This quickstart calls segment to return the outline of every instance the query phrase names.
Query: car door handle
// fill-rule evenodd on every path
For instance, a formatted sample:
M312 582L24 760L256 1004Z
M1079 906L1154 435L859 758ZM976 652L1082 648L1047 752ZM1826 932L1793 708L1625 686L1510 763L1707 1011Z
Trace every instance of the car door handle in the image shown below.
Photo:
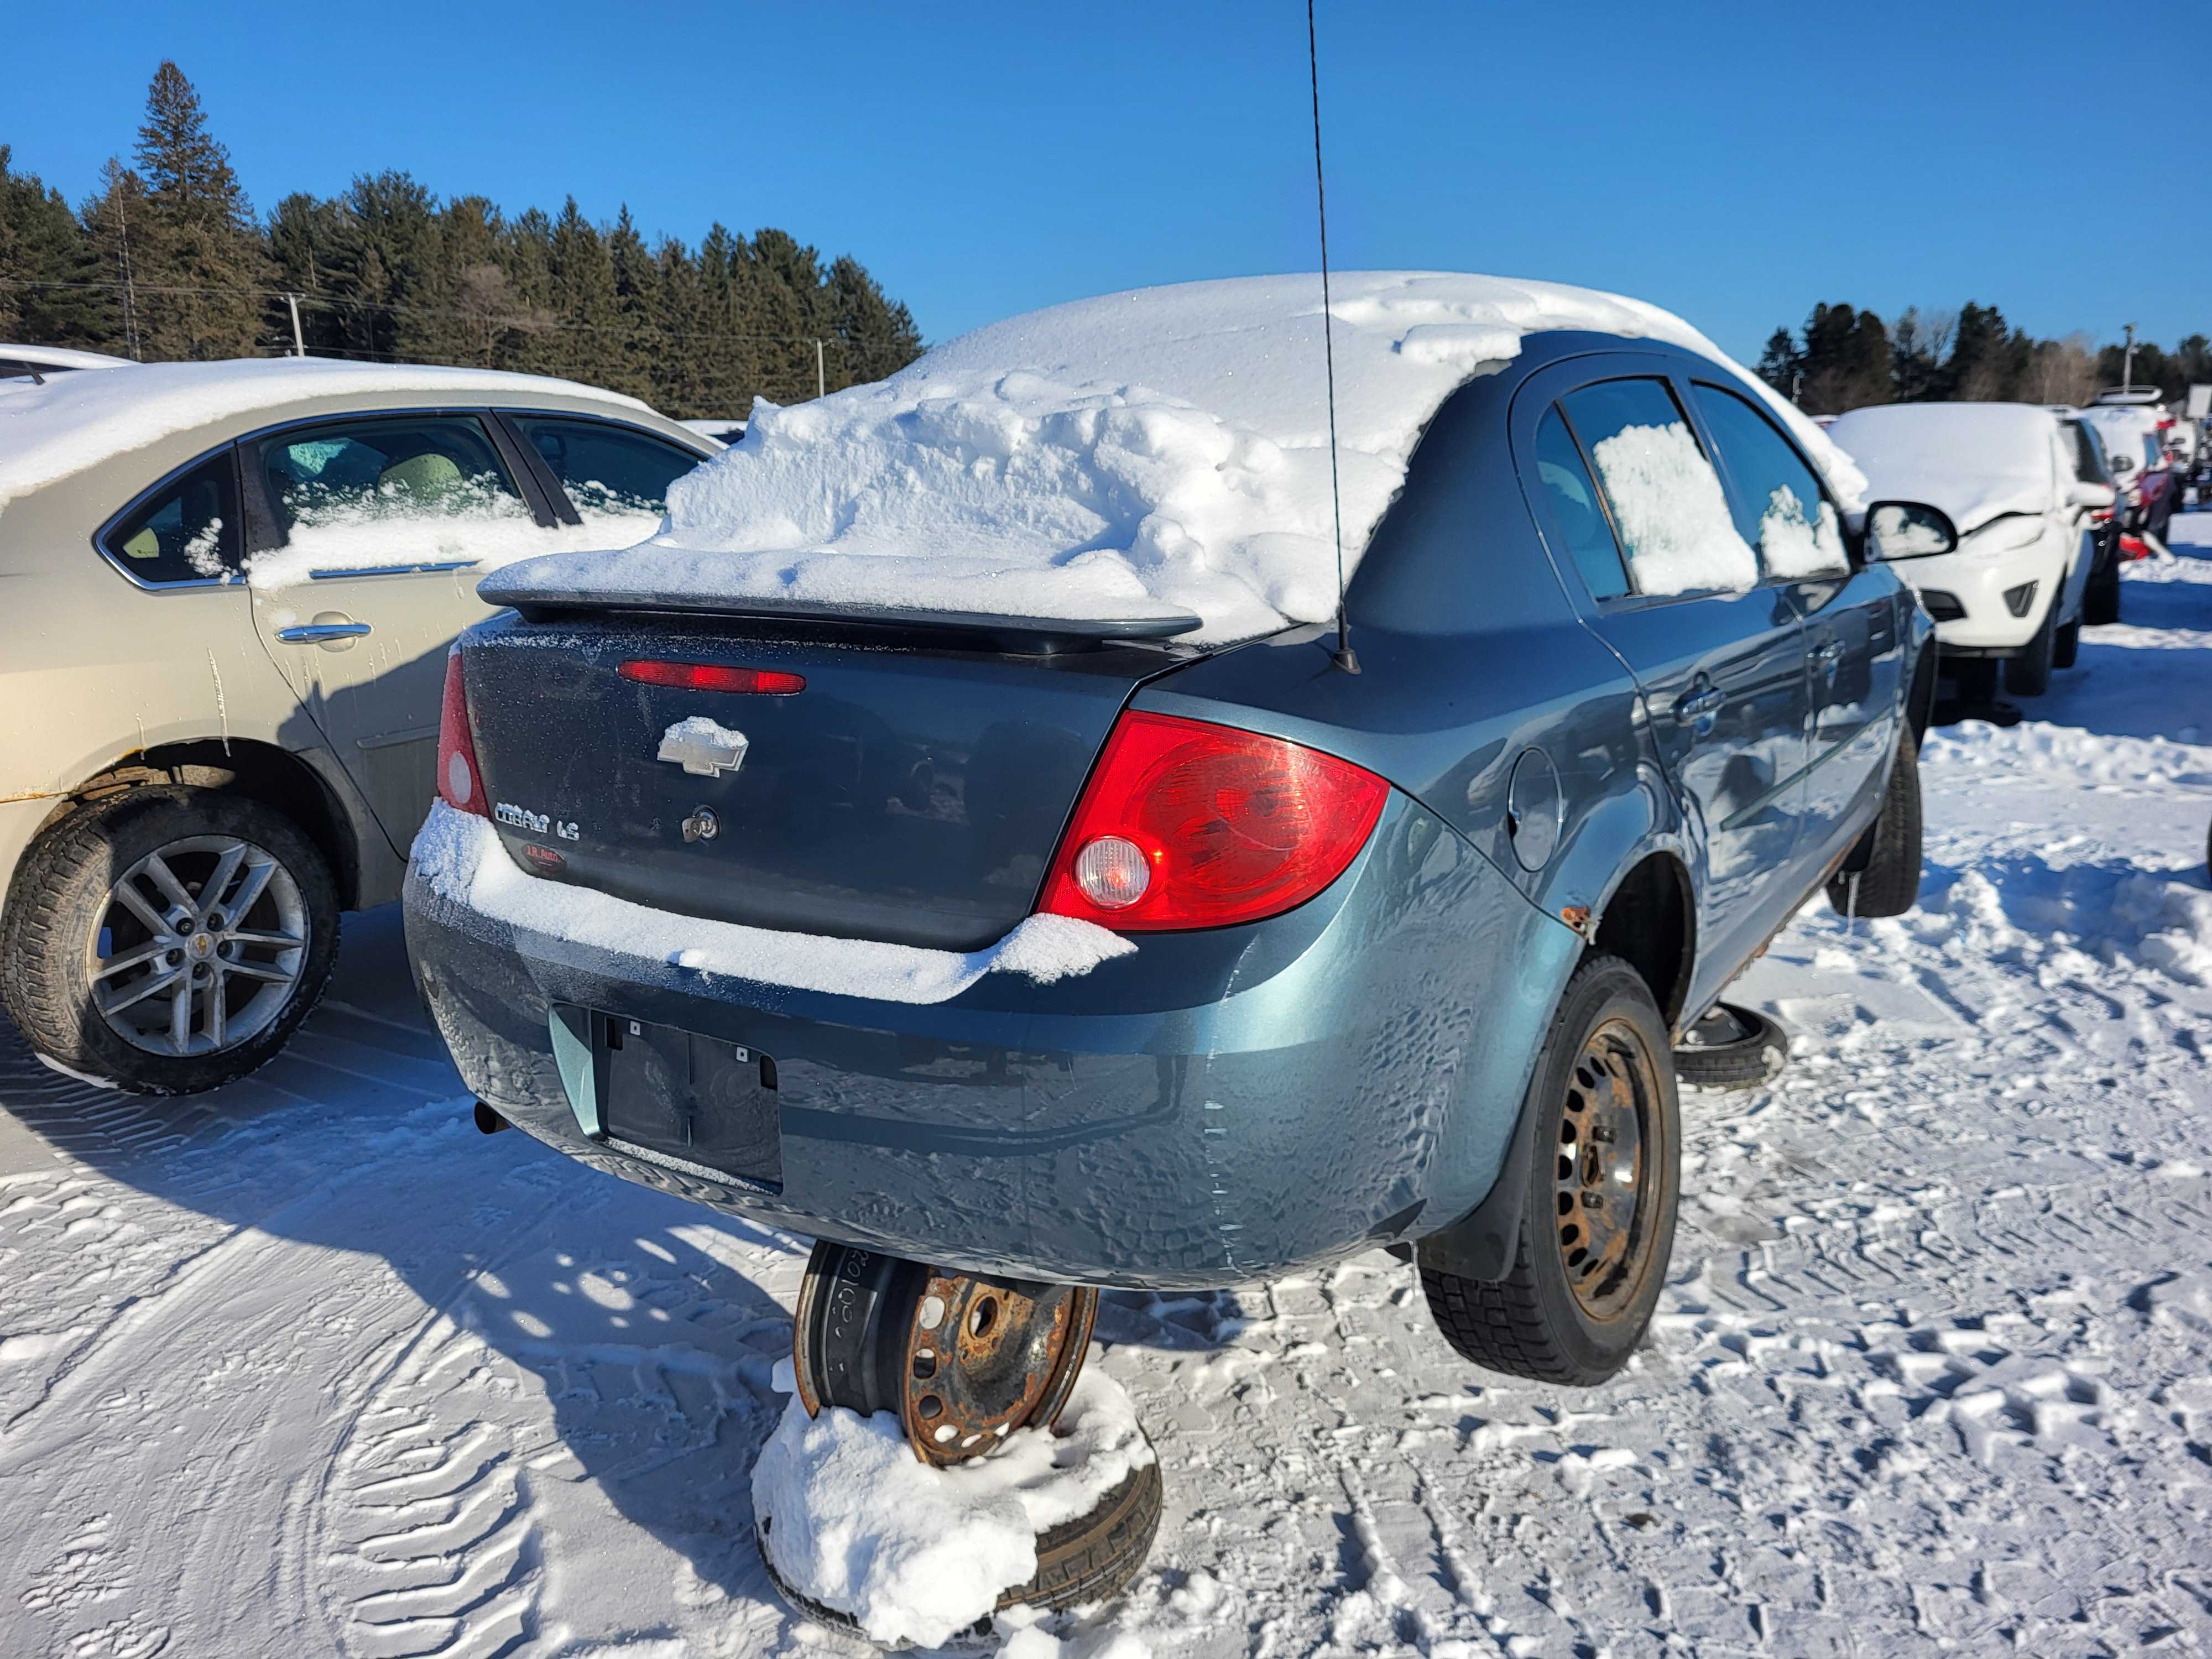
M368 635L373 631L370 624L356 620L339 623L321 623L287 627L278 630L276 637L282 641L295 643L325 643L334 641L352 639Z
M1678 698L1674 706L1674 717L1680 724L1695 726L1701 732L1710 729L1714 720L1725 703L1725 693L1717 687L1709 686Z

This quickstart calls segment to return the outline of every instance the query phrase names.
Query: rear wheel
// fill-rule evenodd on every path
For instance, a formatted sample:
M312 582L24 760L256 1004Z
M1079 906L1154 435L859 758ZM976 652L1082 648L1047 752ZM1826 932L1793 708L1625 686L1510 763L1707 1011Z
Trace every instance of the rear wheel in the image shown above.
M1492 1370L1550 1382L1590 1387L1620 1371L1644 1335L1663 1283L1675 1228L1679 1182L1679 1121L1674 1077L1663 1020L1643 977L1619 957L1593 952L1571 978L1540 1056L1524 1107L1534 1139L1513 1266L1503 1279L1486 1283L1425 1266L1420 1274L1428 1304L1443 1336L1460 1355Z
M1923 817L1916 743L1909 723L1902 725L1880 813L1840 872L1829 881L1826 890L1831 905L1839 915L1879 918L1902 915L1916 903L1923 866Z
M244 1077L276 1054L321 995L336 954L338 899L326 862L299 829L272 809L245 798L191 787L137 788L84 808L55 825L22 861L0 936L0 991L23 1035L40 1050L71 1068L136 1092L168 1094L201 1091Z

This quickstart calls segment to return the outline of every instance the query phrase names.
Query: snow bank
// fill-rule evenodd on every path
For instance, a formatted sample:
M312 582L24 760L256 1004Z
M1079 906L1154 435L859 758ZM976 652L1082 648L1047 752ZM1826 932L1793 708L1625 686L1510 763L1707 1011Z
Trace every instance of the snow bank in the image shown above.
M1913 501L1935 505L1949 515L1962 537L2004 513L2049 513L2057 499L2052 445L2057 419L2045 410L2026 404L1978 403L1928 403L1874 406L1848 412L1827 428L1827 436L1849 453L1866 474L1868 499Z
M1000 1595L1035 1576L1038 1534L1089 1513L1132 1473L1156 1461L1121 1385L1093 1367L1081 1376L1055 1428L1017 1430L989 1456L943 1470L924 1464L911 1449L895 1416L831 1408L811 1419L794 1394L753 1468L751 1486L765 1553L784 1585L821 1606L853 1616L870 1638L884 1644L939 1645L993 1612ZM787 1360L777 1367L778 1386L792 1383Z
M1194 641L1243 637L1333 614L1336 587L1319 280L1299 275L1196 283L1080 301L994 325L937 349L894 378L786 410L759 404L742 441L672 487L668 529L635 553L585 562L556 556L526 575L580 590L885 604L1087 619L1188 611L1203 619ZM1346 565L1352 567L1397 489L1420 433L1444 399L1469 378L1504 366L1532 332L1583 330L1673 342L1735 368L1712 343L1678 318L1640 301L1558 285L1438 273L1350 273L1336 280L1333 310ZM1820 463L1847 508L1858 505L1863 481L1850 462L1801 415L1744 374Z
M416 365L377 365L310 357L138 365L126 374L64 374L41 386L25 385L0 402L0 512L15 498L119 453L200 426L279 406L297 398L319 395L416 393L431 402L522 399L542 394L589 398L613 407L645 411L648 406L633 398L562 380L502 372Z
M441 896L516 927L634 958L765 984L908 1004L930 1004L951 1000L988 972L1020 973L1044 984L1086 973L1101 962L1135 952L1135 945L1105 928L1073 918L1032 915L991 948L967 953L781 932L653 909L605 893L532 877L514 864L489 822L435 801L411 851L415 868Z

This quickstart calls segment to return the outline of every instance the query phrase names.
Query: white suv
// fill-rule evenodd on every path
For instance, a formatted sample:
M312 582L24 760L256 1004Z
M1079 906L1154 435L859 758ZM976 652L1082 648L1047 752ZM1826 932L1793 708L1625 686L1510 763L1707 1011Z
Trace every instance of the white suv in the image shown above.
M1873 406L1848 412L1829 428L1829 436L1848 452L1869 478L1869 496L1929 501L1949 514L1960 536L1957 550L1898 564L1936 624L1942 657L1971 701L1994 692L1996 665L2002 662L2006 690L2022 696L2046 691L2052 668L2071 666L2077 647L2085 591L2098 562L2100 514L2108 514L2115 499L2111 484L2098 481L2094 453L2072 422L2038 405L1983 403L1923 403Z

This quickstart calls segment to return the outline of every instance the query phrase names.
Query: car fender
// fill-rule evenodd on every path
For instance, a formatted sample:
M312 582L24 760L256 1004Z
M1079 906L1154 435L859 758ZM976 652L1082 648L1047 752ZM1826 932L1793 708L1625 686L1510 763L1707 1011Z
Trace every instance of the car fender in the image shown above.
M1586 908L1571 904L1564 919L1583 936L1585 951L1594 945L1607 907L1632 872L1655 854L1675 860L1693 883L1696 879L1669 789L1656 777L1639 777L1637 787L1611 794L1589 814L1577 849L1562 872L1560 893L1585 880L1597 896ZM1532 1048L1510 1136L1486 1193L1448 1224L1420 1238L1415 1248L1421 1265L1485 1283L1504 1278L1514 1262L1534 1157L1534 1118L1526 1093L1539 1048ZM1547 1036L1578 951L1559 977L1542 1030ZM1694 973L1694 936L1680 969L1680 985L1686 987Z

